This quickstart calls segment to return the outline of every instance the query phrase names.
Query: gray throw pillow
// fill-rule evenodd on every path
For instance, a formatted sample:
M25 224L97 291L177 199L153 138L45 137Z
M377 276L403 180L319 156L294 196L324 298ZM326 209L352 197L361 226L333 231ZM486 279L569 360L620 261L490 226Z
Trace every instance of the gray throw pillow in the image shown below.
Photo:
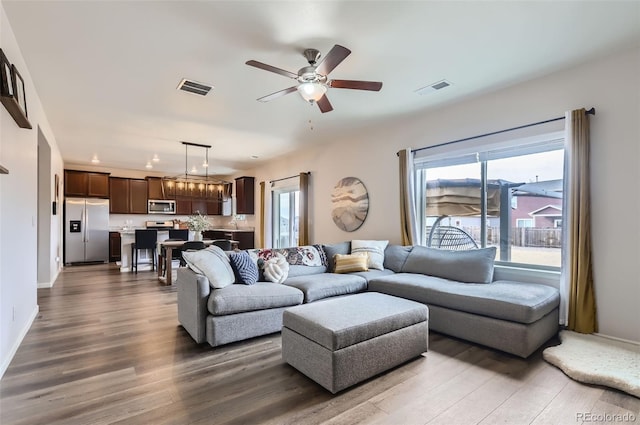
M391 270L397 273L401 272L402 269L413 247L409 246L393 245L391 244L386 247L385 251L384 262L384 268Z
M327 270L333 273L335 269L334 255L337 254L345 255L350 253L351 249L351 244L350 240L345 242L335 244L323 245L323 248L326 254L328 265Z
M452 251L429 248L422 246L414 246L402 268L402 272L409 273L419 273L467 283L490 283L493 279L493 273L496 251L496 247L458 251Z

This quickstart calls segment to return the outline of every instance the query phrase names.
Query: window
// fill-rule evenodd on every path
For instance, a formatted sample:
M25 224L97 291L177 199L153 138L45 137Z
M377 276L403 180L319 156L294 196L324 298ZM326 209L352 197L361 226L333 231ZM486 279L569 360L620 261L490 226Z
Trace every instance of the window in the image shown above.
M416 156L415 160L419 222L423 222L422 245L452 249L468 249L470 245L459 242L460 246L447 245L433 238L455 233L453 227L459 228L479 247L497 247L497 262L515 266L522 265L555 269L561 267L561 258L564 152L562 134L556 133L542 137L505 141L489 147L476 146L472 152L442 153L431 155Z
M280 189L272 192L273 200L273 245L274 248L282 248L296 246L298 245L299 204L299 197L300 191L297 189Z
M534 227L534 224L533 219L516 219L516 227L519 228L530 228Z

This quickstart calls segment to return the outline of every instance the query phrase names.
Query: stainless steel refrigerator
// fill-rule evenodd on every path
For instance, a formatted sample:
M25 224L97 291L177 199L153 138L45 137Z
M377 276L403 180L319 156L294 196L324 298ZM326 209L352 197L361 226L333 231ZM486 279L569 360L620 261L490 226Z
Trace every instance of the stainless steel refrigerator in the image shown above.
M64 211L65 217L65 236L64 245L65 255L64 260L65 264L96 262L108 263L109 259L109 200L93 198L66 198Z

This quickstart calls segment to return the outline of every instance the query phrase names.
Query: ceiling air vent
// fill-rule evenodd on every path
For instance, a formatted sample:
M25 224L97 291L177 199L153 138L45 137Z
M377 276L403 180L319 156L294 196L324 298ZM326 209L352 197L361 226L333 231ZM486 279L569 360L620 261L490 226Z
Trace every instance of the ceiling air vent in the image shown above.
M208 94L213 87L213 86L191 80L186 79L182 79L178 85L177 89L204 96Z
M443 89L452 85L452 83L446 80L442 80L437 82L436 82L424 87L417 90L415 92L420 95L424 95Z

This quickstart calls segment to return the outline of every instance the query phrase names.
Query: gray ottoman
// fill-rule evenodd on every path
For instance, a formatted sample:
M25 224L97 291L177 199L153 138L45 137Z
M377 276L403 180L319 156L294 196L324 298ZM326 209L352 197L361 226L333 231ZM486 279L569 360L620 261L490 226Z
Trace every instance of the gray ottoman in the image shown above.
M401 298L373 292L327 299L286 309L283 314L282 343L282 356L286 362L333 393L337 392L418 356L428 349L428 309L426 305Z

